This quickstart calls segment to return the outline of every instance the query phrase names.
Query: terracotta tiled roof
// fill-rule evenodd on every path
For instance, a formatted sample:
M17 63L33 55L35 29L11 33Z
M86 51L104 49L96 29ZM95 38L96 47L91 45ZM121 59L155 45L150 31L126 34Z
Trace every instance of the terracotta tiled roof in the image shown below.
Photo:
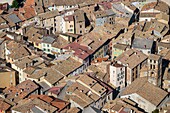
M34 6L35 4L35 0L26 0L25 4L23 5L26 6Z
M9 88L6 88L3 92L8 95L7 96L6 98L16 103L20 101L22 99L29 95L29 94L33 92L39 88L39 86L38 86L33 82L31 80L27 80L19 84L15 87L13 86Z
M11 53L7 56L9 57L16 60L17 59L23 58L23 57L31 55L30 51L25 47L22 45L16 42L12 41L7 44L7 48L10 52Z
M35 17L36 15L34 8L30 6L26 7L24 7L25 13L22 15L26 18L24 19L29 19Z
M145 10L155 9L159 11L163 12L167 14L169 14L169 6L165 3L161 1L157 2L153 2L146 4L142 7L141 11L147 11Z
M122 95L127 95L135 93L139 95L143 98L145 99L156 106L158 106L168 94L167 92L163 90L158 87L155 86L147 81L147 77L141 77L143 78L138 78L130 85L123 91Z
M6 102L5 101L4 99L0 97L0 110L5 111L7 110L12 106Z
M55 63L57 64L52 67L64 75L67 76L77 69L83 65L83 64L78 61L73 59L73 58L70 57L65 60L59 61Z
M60 36L59 36L55 38L55 40L52 45L54 48L63 48L70 42L66 40L62 37Z
M132 69L147 59L147 55L146 55L143 53L135 49L131 49L129 50L128 50L123 53L115 59L115 60L120 62L125 65L129 65L127 66Z
M143 113L143 112L139 110L136 106L136 103L130 100L131 99L116 98L116 99L108 101L104 106L103 109L103 111L111 110L116 111L120 113L128 113L124 111L126 110L124 109L129 109L134 111L138 113Z
M38 98L46 102L47 103L48 103L57 108L59 108L56 110L60 112L61 111L69 105L69 102L56 98L45 95L31 95L29 98L33 99Z
M58 6L61 6L66 5L67 6L79 4L85 2L87 0L61 0L63 1L59 0L51 0L52 3Z
M69 109L68 113L79 113L81 110L80 109L76 107L71 107L73 108Z
M42 109L44 111L49 111L47 112L52 113L58 110L57 109L57 108L42 100L37 98L33 99L25 99L20 101L17 105L12 108L12 110L13 110L24 113L29 112L30 112L31 109L36 108L37 108L37 107ZM36 110L35 112L37 112Z

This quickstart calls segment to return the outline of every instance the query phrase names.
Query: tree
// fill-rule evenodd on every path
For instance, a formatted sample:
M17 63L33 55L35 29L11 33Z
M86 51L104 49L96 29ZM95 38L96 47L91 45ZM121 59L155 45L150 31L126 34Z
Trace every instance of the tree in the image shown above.
M11 7L14 8L19 8L19 4L18 0L13 0L12 5Z
M18 8L23 6L23 2L26 0L13 0L12 5L11 7L14 8Z
M152 113L159 113L159 110L158 109L154 109L156 110L152 111Z

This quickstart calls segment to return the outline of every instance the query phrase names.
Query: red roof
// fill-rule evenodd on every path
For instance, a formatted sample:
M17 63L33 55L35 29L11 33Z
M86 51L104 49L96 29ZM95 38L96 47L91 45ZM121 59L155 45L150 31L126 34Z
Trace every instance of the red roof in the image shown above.
M32 7L34 6L25 6L22 8L18 8L20 9L16 11L16 10L12 12L15 14L23 21L30 19L36 16L36 12L34 8Z
M74 21L73 15L68 15L70 16L65 16L64 19L66 21Z
M103 6L104 9L107 10L112 8L112 6L111 2L102 2L98 4L102 6Z
M54 94L58 95L60 91L60 89L63 87L53 87L48 90L48 91Z
M53 101L54 100L50 97L46 95L40 95L32 94L34 95L30 95L29 98L33 99L38 98L42 100L44 100L44 101L49 103Z
M42 95L32 95L28 97L32 99L38 98L48 103L49 103L55 107L59 109L56 111L60 111L59 112L65 108L67 108L65 107L69 105L69 102L56 98L50 97L52 96Z
M74 51L74 55L78 57L79 58L83 59L83 60L87 58L90 54L92 54L93 51L88 48L89 47L83 46L81 45L76 42L74 42L70 44L65 47L64 49L73 50Z
M65 108L67 108L65 107L69 105L69 102L64 101L60 99L56 98L55 100L51 102L51 106L52 105L60 109L58 110L59 112L63 110Z
M97 58L93 61L91 62L93 63L97 63L105 61L108 61L109 57L104 57L106 58Z
M31 6L26 6L28 7L23 7L25 12L23 15L25 18L25 19L29 19L35 17L36 15L34 8Z

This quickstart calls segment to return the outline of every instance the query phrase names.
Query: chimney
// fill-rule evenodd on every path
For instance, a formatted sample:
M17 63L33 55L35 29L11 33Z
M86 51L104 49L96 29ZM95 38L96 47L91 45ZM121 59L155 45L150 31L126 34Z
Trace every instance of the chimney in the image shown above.
M21 89L20 92L23 92L24 90L25 89Z
M129 63L125 64L128 66L129 66Z
M11 98L10 101L14 101L14 98Z
M15 97L18 97L18 91L15 95Z

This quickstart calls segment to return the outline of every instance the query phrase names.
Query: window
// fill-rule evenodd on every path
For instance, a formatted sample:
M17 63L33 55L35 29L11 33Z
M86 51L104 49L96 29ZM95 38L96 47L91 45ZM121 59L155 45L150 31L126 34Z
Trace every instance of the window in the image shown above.
M151 72L151 75L155 74L153 73L155 72Z
M80 28L82 28L82 25L80 25Z
M36 47L37 46L40 44L36 43Z
M48 49L48 52L50 52L50 49Z
M49 47L48 43L47 46L48 47Z
M154 63L156 63L156 60L154 60Z
M80 32L81 33L82 33L81 29Z

